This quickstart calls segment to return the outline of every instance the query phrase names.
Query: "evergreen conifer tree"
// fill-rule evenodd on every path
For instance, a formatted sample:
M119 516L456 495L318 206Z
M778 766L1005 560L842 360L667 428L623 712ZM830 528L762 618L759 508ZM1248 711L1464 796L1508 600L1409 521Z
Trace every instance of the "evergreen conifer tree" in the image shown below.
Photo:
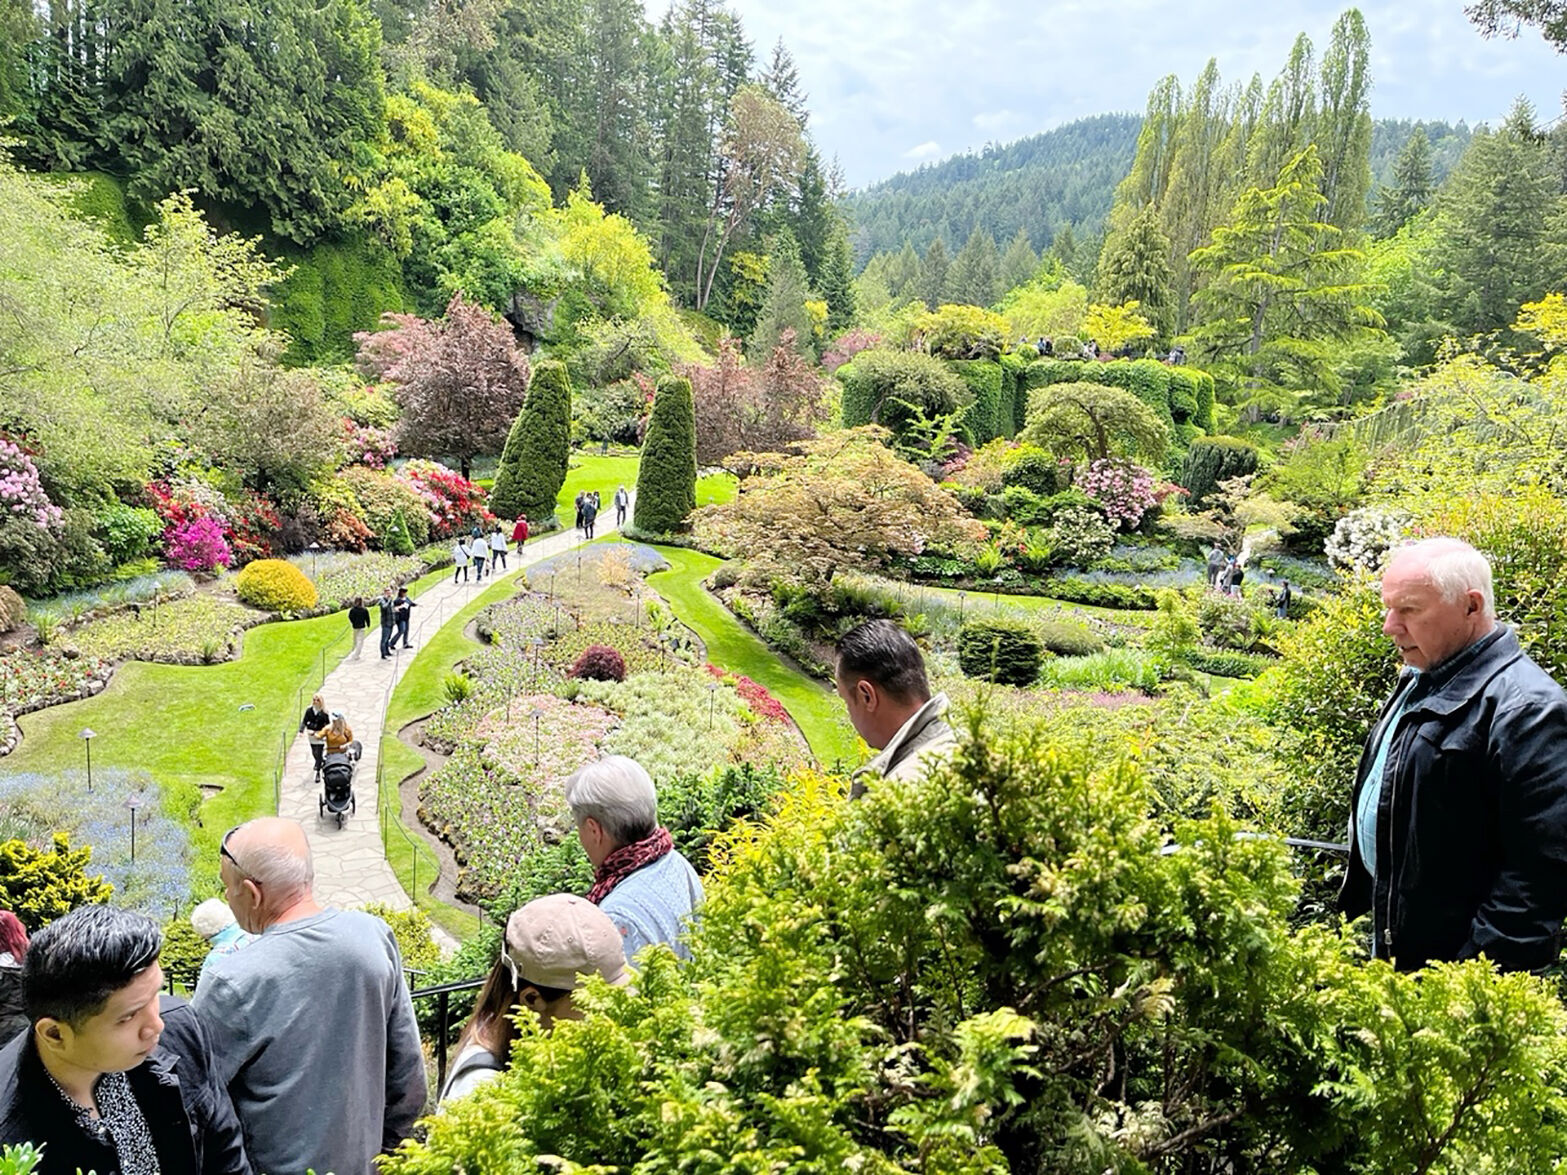
M691 382L684 377L666 377L659 381L650 416L639 467L634 523L639 530L657 533L673 532L683 527L695 506L696 460L694 406Z
M1424 127L1416 126L1394 166L1394 184L1378 195L1374 232L1380 238L1392 237L1411 219L1429 205L1434 189L1430 145Z
M998 295L1004 295L1010 290L1031 280L1039 264L1039 257L1034 253L1027 231L1020 227L1010 243L1006 252L1001 258L998 275Z
M821 295L828 308L827 330L830 336L835 336L853 325L856 313L852 252L846 229L840 220L834 231L822 269L819 285Z
M963 304L986 307L997 301L997 272L1000 261L994 239L989 232L976 225L964 246L954 260L949 272L947 293L950 300Z
M933 240L921 262L917 284L917 295L933 310L947 300L948 277L950 265L945 244L939 234Z
M775 236L769 256L768 283L749 343L748 352L758 362L766 360L788 329L794 332L796 349L805 348L812 339L811 319L804 305L811 297L806 272L793 235L787 230L782 230Z
M1107 240L1100 261L1096 294L1097 300L1113 307L1135 299L1140 304L1139 310L1164 340L1172 335L1175 319L1172 288L1174 276L1169 260L1170 242L1161 229L1156 211L1150 204L1122 230L1115 231Z
M544 360L535 369L527 400L514 422L502 454L489 505L496 515L511 518L526 515L530 521L554 517L555 500L565 479L568 465L571 406L571 390L565 365L556 360Z

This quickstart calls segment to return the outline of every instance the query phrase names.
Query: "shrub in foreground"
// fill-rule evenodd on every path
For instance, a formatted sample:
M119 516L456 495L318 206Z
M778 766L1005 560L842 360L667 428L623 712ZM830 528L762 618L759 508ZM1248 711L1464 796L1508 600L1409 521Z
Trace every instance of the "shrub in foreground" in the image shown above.
M1222 815L1178 823L1171 842L1148 815L1152 798L1128 742L1075 750L1030 728L993 737L976 721L953 759L923 784L880 783L857 805L843 804L841 782L803 776L770 819L723 838L689 963L679 967L663 946L643 954L637 984L611 989L595 978L579 999L587 1017L540 1034L526 1013L508 1074L429 1121L426 1140L405 1142L383 1169L390 1175L533 1170L540 1166L641 1172L751 1170L979 1173L1054 1171L1232 1172L1549 1170L1565 1142L1567 1017L1544 981L1475 962L1430 968L1418 978L1359 961L1351 937L1288 924L1298 893L1284 845L1236 836L1242 827Z

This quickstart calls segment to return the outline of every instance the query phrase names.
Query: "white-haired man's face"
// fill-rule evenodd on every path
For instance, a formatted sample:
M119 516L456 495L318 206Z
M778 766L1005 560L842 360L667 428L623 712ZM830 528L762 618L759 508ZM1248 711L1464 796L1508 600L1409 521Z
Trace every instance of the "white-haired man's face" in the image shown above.
M1414 556L1394 556L1383 574L1381 594L1385 611L1383 631L1393 640L1406 665L1423 671L1433 668L1489 632L1495 623L1486 615L1482 593L1474 589L1454 601L1445 599L1430 577L1426 562Z

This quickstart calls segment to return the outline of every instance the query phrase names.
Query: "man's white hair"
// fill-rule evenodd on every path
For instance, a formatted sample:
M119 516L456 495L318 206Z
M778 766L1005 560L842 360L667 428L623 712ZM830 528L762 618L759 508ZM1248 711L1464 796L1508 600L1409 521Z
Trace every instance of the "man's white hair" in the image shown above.
M630 844L651 834L657 826L657 801L655 785L646 770L634 760L626 756L610 755L581 767L566 780L565 797L576 823L588 818L595 819L609 836L620 845Z
M1435 537L1409 543L1395 549L1394 558L1414 561L1446 602L1456 604L1472 591L1479 591L1482 597L1483 616L1495 620L1493 573L1487 558L1468 543L1452 537Z
M287 844L257 838L244 846L236 865L242 873L275 895L280 896L312 889L314 879L313 854L306 840L303 857L299 855Z

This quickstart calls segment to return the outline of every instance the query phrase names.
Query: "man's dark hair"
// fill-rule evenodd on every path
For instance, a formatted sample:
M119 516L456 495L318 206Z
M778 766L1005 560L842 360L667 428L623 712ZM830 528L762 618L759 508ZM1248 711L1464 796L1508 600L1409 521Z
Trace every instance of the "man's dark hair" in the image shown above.
M922 703L930 698L930 688L922 655L913 638L900 626L891 620L879 619L862 623L843 635L837 643L837 673L844 678L869 680L890 697L899 702L918 701Z
M78 1028L103 1009L110 997L158 960L163 938L157 923L144 915L101 905L83 906L44 927L32 939L23 967L22 980L24 1004L31 1024L46 1016Z

